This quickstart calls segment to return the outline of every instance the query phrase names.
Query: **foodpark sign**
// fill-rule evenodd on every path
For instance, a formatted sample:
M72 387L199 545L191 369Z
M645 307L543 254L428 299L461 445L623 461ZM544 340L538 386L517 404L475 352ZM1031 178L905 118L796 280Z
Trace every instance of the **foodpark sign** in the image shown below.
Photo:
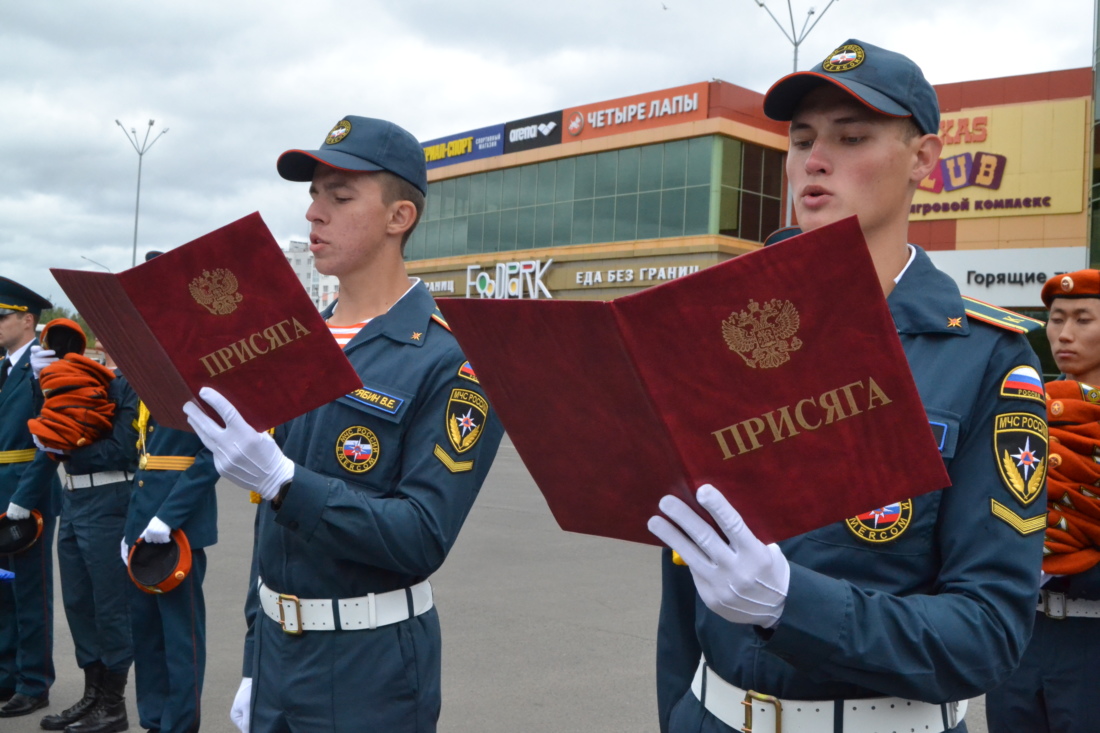
M548 258L545 263L535 260L501 263L497 263L492 270L474 264L467 267L466 288L465 298L474 297L502 299L533 299L553 297L543 282L543 277L553 260Z

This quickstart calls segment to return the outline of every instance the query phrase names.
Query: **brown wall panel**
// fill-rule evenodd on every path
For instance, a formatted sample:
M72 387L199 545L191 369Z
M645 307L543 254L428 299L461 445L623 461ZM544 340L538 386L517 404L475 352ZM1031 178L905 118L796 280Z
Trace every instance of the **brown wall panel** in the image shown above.
M1074 69L1000 78L935 85L942 111L947 112L968 108L1006 104L1011 104L1088 96L1092 95L1092 70L1086 67Z

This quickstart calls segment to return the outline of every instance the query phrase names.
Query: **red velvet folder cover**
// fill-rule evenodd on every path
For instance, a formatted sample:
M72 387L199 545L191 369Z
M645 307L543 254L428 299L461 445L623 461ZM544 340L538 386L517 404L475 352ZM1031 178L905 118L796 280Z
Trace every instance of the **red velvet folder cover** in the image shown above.
M261 430L273 427L363 386L258 213L254 213L120 274L51 269L52 274L161 425L190 431L181 407L189 400L196 399L201 386L212 386L228 398L252 427Z
M663 494L677 494L707 516L692 497L699 484L712 483L728 497L762 541L776 541L950 485L858 224L854 217L612 302L444 299L439 304L518 451L563 530L657 544L645 526Z

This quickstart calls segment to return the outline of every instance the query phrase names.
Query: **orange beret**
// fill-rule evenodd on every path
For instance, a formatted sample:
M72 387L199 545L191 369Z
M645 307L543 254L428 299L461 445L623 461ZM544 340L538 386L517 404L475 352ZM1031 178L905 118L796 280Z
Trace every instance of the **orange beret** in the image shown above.
M59 359L68 353L83 354L86 348L87 339L83 329L75 322L66 318L56 318L47 323L41 332L40 341L44 348L56 350ZM55 343L50 344L50 336L53 335Z
M1100 271L1092 269L1086 269L1051 277L1044 285L1041 294L1042 300L1049 310L1054 298L1100 298Z

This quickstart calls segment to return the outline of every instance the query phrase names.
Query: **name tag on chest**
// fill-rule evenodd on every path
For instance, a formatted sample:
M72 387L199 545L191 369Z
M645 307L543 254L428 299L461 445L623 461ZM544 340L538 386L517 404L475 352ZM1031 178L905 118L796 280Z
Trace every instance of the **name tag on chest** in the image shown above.
M344 396L339 400L360 408L368 408L368 411L376 412L383 416L395 421L399 421L409 401L408 397L397 393L393 390L376 388L364 386Z

